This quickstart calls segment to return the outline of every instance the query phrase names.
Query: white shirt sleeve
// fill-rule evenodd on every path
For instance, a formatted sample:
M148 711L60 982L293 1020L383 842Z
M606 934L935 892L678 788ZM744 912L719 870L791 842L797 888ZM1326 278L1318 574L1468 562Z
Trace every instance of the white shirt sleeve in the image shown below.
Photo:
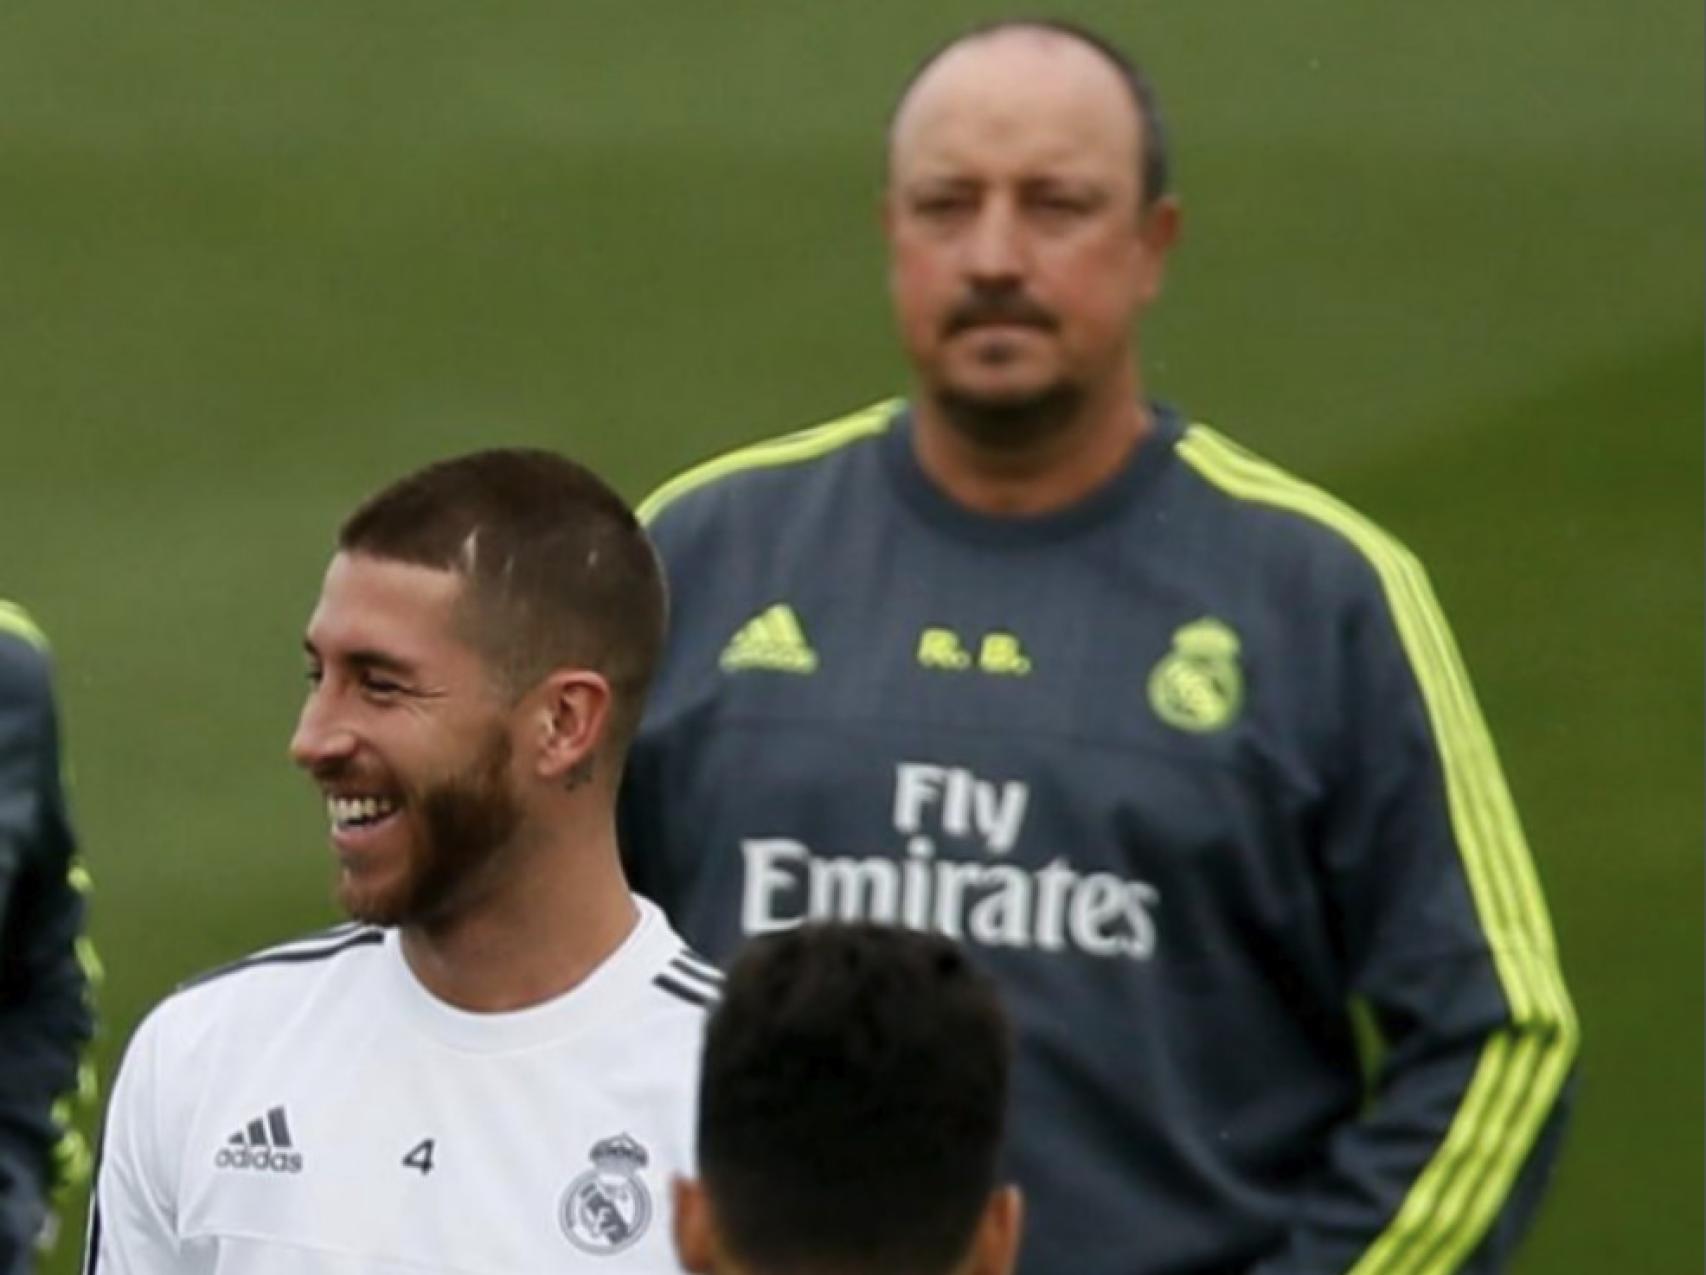
M163 1113L160 1093L159 1012L144 1021L133 1036L115 1080L107 1112L98 1172L92 1199L83 1275L180 1275L188 1267L181 1257L176 1225L176 1174L160 1143Z

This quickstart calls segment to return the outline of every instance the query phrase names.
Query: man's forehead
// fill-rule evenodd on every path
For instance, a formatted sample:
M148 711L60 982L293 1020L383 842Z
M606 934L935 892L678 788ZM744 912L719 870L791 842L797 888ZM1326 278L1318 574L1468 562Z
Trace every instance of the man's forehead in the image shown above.
M464 579L456 572L355 553L339 552L328 565L317 604L309 620L309 639L317 645L324 643L366 642L379 635L401 642L412 642L425 636L448 634L455 608L464 591Z
M891 176L907 179L926 169L973 159L1093 164L1109 160L1128 170L1141 138L1137 110L1129 87L1105 57L1082 42L1054 31L1015 28L972 38L947 50L919 76L896 112L890 139Z

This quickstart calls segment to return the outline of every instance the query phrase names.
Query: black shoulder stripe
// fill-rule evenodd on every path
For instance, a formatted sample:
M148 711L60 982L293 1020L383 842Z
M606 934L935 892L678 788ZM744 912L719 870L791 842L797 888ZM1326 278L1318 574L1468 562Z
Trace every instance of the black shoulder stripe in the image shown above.
M667 973L658 975L653 981L653 985L699 1008L708 1009L716 1002L716 995L708 990L690 987L672 978Z
M302 950L317 950L331 947L354 934L375 928L365 923L346 922L276 943L249 954L244 960L254 960Z
M675 961L721 981L725 976L723 972L715 963L708 960L690 948L685 948L676 956Z
M313 947L292 948L264 953L241 959L191 978L178 986L177 991L184 991L241 971L266 965L306 963L328 959L355 948L383 943L384 931L375 927L358 931L329 944Z
M713 992L720 992L724 982L722 975L695 966L682 959L678 958L670 962L669 968L672 973L679 974L687 983L703 986Z
M260 950L242 959L248 962L309 959L322 955L334 954L355 944L382 941L383 932L379 927L355 923L350 923Z

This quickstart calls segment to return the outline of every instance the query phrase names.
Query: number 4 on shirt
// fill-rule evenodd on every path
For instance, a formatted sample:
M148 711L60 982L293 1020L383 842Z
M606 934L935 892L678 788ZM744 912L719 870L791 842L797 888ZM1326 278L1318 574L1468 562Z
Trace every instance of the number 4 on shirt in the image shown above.
M415 1145L401 1160L403 1166L417 1170L424 1176L430 1173L434 1166L435 1139L427 1138Z

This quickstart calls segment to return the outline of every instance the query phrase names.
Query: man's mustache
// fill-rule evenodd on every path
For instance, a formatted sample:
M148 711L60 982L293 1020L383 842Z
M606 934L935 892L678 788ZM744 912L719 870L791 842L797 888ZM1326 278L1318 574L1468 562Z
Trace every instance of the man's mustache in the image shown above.
M1054 331L1059 323L1053 315L1022 293L1002 292L974 294L963 299L950 311L944 323L945 334L951 336L973 328L997 324L1034 327L1046 331Z

